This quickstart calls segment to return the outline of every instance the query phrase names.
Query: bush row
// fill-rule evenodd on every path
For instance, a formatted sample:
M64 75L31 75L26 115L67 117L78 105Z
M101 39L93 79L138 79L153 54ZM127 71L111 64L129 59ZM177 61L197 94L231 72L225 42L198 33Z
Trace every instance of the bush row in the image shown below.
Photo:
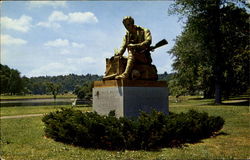
M112 114L105 116L98 115L96 112L82 112L78 110L70 109L61 109L60 111L52 112L44 116L42 120L45 125L45 135L57 141L84 147L87 148L96 148L112 150L118 150L131 149L135 150L142 149L146 150L177 146L187 142L191 143L210 136L215 132L220 130L223 127L224 121L221 117L216 117L210 116L206 113L202 113L192 110L186 113L174 114L166 115L160 112L154 111L149 114L142 112L140 116L135 119L121 118L117 118Z

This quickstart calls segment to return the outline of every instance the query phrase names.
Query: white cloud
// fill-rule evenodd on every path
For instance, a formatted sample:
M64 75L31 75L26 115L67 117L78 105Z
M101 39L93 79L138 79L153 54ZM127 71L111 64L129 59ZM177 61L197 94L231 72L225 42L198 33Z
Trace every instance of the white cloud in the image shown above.
M31 1L28 3L29 7L34 8L40 8L46 6L50 6L55 8L60 7L66 7L66 1Z
M95 59L92 57L82 57L84 58L80 58L78 61L78 63L84 63L82 64L87 63L92 64L97 62L96 59Z
M69 15L62 13L64 12L58 11L53 11L49 17L47 22L39 22L37 25L39 26L51 28L59 28L60 26L61 25L57 23L59 22L78 23L97 23L98 21L97 17L91 12L74 12L67 14Z
M81 43L72 42L72 47L77 48L84 48L85 46L85 44Z
M66 21L68 18L68 16L64 15L63 12L58 11L54 11L49 17L47 22L41 22L37 23L37 27L38 26L49 28L57 29L61 27L62 26L58 23L56 22L59 21Z
M7 17L1 17L1 24L4 28L9 29L10 29L22 32L28 32L32 25L30 23L32 20L32 18L28 16L24 15L23 15L18 19L14 19Z
M66 21L68 18L69 17L62 12L60 11L53 11L51 15L49 17L49 19L48 17L49 22L58 21Z
M61 25L57 23L49 22L40 22L36 24L39 26L40 26L48 28L52 28L57 29L61 27Z
M70 41L66 39L64 39L58 38L58 39L51 41L49 41L43 44L46 46L55 47L67 47L80 48L84 48L85 46L85 44L84 43L80 43L74 42L70 43ZM69 52L69 51L65 49L60 52L63 54L68 54Z
M92 70L94 70L94 72L99 71L100 66L97 60L92 57L85 57L81 58L70 58L63 60L59 62L53 62L46 64L45 64L42 66L32 70L28 73L25 75L29 77L33 76L42 76L49 75L47 76L63 75L67 75L72 73L79 74L83 74L92 73Z
M45 46L58 47L62 47L69 46L69 41L66 39L57 39L53 41L49 41L44 44Z
M97 17L91 12L75 12L73 13L69 13L68 15L69 19L68 17L69 22L76 23L97 23L98 21Z
M28 42L22 39L16 38L15 38L9 35L1 35L1 44L6 45L23 45L27 43Z
M39 76L44 75L42 76L49 75L47 76L62 75L66 75L71 73L75 73L77 69L77 68L74 67L74 66L66 64L55 62L53 62L42 66L39 68L33 70L27 74L28 77L35 76Z

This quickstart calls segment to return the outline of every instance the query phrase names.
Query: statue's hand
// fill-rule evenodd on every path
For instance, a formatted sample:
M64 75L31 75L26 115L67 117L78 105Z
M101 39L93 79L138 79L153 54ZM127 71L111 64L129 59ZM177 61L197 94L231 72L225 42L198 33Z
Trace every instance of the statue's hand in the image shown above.
M120 53L120 49L119 51L116 47L114 50L114 56L120 56L121 54Z
M121 55L118 51L117 53L116 51L115 56L121 56Z

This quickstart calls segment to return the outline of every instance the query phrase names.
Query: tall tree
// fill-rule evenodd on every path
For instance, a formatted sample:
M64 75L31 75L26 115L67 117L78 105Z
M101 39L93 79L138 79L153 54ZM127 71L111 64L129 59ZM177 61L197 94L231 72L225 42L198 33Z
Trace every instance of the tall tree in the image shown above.
M10 84L9 82L10 86L9 87L11 95L14 94L21 93L23 89L23 85L22 80L20 76L20 72L16 70L13 70L12 68L10 75Z
M185 87L189 91L200 89L203 90L206 96L211 96L215 93L215 103L221 103L221 98L223 93L223 87L227 86L227 83L230 78L228 77L236 77L235 75L239 74L245 77L249 69L249 65L247 61L250 58L245 54L249 49L249 15L244 8L239 8L236 4L231 1L221 0L176 0L175 4L170 11L173 13L178 13L183 16L185 15L187 19L186 25L181 36L177 38L176 43L170 53L176 57L173 67L177 72L176 77L181 85ZM233 83L230 80L231 85L236 84L235 88L242 87L244 88L248 82L247 78L242 78L240 83ZM236 71L235 68L240 67L245 69ZM244 64L236 63L238 61L244 62ZM241 1L243 5L245 1Z
M20 72L17 70L9 68L7 65L4 65L0 64L0 71L1 89L1 93L7 93L12 95L13 94L20 94L23 90L24 88L21 76L20 77Z
M61 85L56 83L49 82L47 83L48 91L52 93L54 99L56 99L57 94L58 94L61 87Z

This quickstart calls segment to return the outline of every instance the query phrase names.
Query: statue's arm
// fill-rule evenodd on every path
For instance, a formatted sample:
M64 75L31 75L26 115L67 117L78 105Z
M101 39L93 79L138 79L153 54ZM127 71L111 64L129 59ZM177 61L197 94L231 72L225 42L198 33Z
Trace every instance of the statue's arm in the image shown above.
M146 48L151 45L152 41L152 37L150 31L147 29L145 29L144 32L144 38L145 40L137 45L139 46L137 47Z
M150 45L152 42L152 37L150 31L148 29L144 29L144 41L140 43L136 44L129 44L128 47L134 48L132 47L136 48L147 49Z

